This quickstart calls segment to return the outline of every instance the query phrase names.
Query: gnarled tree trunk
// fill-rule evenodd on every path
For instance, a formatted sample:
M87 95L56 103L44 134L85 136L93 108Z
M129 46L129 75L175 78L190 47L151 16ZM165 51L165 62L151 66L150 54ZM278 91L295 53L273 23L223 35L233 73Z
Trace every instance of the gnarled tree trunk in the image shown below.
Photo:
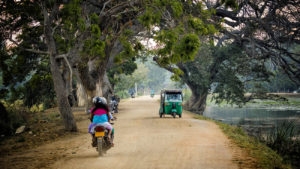
M186 102L185 107L188 110L198 114L203 115L204 110L205 112L206 105L206 101L208 94L208 90L199 90L198 86L191 85L188 84L192 92L192 95L190 99Z
M56 59L57 55L57 51L55 41L53 37L53 30L51 26L52 21L49 19L52 18L48 16L48 13L45 8L43 8L45 32L45 37L48 48L49 55L50 59L50 67L54 84L54 87L57 99L58 107L64 123L65 129L68 131L77 131L77 127L76 124L70 105L68 101L68 94L66 86L66 82L64 81L62 73L60 70L60 61Z

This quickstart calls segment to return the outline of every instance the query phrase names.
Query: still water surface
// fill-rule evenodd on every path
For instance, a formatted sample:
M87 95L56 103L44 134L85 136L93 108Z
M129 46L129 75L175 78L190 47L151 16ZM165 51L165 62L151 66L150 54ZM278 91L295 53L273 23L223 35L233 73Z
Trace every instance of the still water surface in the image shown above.
M255 135L260 134L264 134L269 131L273 129L281 124L285 121L293 121L295 125L296 129L296 134L300 136L300 110L280 108L273 109L263 108L238 108L224 107L210 106L206 108L206 109L203 115L210 118L229 124L234 125L238 125L242 127L250 134Z

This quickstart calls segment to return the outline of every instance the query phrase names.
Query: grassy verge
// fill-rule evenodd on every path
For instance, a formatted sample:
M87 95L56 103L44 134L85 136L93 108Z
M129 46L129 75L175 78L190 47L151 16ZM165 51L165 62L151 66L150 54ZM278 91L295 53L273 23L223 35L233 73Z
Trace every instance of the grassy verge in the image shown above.
M292 167L288 164L284 164L283 158L270 148L256 139L247 135L241 128L233 126L216 121L210 119L203 116L198 115L197 114L195 118L203 120L209 120L215 122L229 138L235 144L246 152L250 157L255 159L257 163L255 167L255 168L268 169L289 169Z

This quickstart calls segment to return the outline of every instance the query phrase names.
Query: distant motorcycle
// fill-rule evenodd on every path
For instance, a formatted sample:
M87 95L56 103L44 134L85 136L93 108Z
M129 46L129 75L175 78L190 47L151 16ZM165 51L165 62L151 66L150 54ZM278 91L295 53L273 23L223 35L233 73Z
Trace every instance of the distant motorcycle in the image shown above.
M109 139L108 134L108 133L107 129L103 126L99 126L101 125L97 126L96 125L95 130L94 128L95 132L93 135L93 147L96 147L96 149L98 152L99 156L103 156L112 146Z
M135 94L133 93L131 93L131 98L135 98Z
M113 113L111 114L118 113L118 107L119 101L116 99L111 99L110 104L110 111Z

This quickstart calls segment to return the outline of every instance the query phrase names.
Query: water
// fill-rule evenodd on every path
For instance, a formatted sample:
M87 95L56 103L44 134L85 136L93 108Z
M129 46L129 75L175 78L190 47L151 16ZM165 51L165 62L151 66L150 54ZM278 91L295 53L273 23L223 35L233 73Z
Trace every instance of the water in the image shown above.
M278 109L258 108L237 108L223 107L211 106L207 107L203 115L207 117L211 118L215 120L221 121L227 124L240 126L246 130L250 135L262 135L267 133L285 121L293 121L295 125L296 129L296 133L299 137L300 133L300 110L288 109L282 108Z

